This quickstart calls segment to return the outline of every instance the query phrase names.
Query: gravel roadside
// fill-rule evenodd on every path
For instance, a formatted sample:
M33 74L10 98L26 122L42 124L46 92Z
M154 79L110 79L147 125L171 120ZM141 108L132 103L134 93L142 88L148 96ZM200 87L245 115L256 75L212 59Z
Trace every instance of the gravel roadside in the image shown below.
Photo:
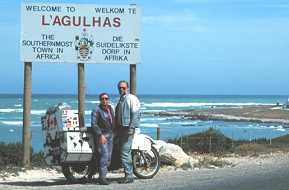
M222 168L209 169L205 168L184 170L171 167L163 167L160 171L153 179L145 180L136 179L133 184L118 184L117 181L122 177L122 173L110 173L109 177L112 183L108 186L103 186L96 184L67 184L62 174L58 173L54 170L33 170L23 173L16 177L11 176L5 180L0 180L0 189L40 189L47 190L54 189L59 189L63 190L68 189L82 189L86 190L95 189L115 189L119 190L126 189L225 189L263 189L289 189L289 162L289 153L275 153L273 154L268 154L255 157L227 157L223 159L233 164Z

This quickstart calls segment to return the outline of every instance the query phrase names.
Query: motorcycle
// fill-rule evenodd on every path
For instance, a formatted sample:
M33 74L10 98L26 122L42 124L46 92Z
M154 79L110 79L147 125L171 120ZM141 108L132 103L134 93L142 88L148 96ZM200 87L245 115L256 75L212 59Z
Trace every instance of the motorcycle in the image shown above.
M61 166L64 175L68 181L73 181L77 179L81 179L86 177L91 178L97 173L97 168L98 158L97 151L95 151L95 140L92 129L91 127L79 127L78 114L73 112L70 106L64 103L61 103L56 106L49 108L46 113L41 119L43 135L44 151L44 158L47 164L51 166ZM140 129L138 127L134 132L131 150L133 166L133 172L138 178L145 179L151 178L155 176L159 170L160 166L160 158L156 148L156 145L154 140L148 136L140 133ZM117 143L113 146L112 159L109 170L113 170L121 168L120 153L120 149Z
M160 166L160 158L156 148L154 140L148 136L140 133L140 129L136 129L133 138L131 150L133 167L133 172L135 176L141 179L149 179L154 177L158 173ZM62 171L64 175L68 181L74 181L80 179L86 179L91 180L93 176L97 173L98 166L97 155L93 153L92 159L88 162L66 162L62 163ZM120 151L118 146L114 146L112 156L112 161L109 170L115 170L121 167L120 155ZM85 132L91 133L91 128L82 129L82 133Z

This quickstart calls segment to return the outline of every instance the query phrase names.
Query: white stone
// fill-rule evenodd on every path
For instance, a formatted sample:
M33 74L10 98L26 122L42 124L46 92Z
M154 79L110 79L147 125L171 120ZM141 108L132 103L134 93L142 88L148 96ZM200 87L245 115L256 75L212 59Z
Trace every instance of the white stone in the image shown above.
M171 164L177 167L181 167L185 169L189 168L193 168L194 164L198 162L198 160L192 158L185 153L182 149L182 148L177 145L170 143L166 143L165 141L157 140L155 146L159 153L160 157L162 163Z

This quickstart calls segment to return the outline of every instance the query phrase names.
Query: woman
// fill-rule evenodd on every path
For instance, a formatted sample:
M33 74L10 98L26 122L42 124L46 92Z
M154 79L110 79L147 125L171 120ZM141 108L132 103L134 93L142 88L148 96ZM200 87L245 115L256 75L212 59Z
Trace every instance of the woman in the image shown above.
M106 93L101 93L99 96L100 103L96 108L96 109L92 111L91 116L91 124L94 134L95 135L96 135L98 151L99 155L99 183L103 185L109 185L109 183L106 178L106 177L111 160L111 157L113 145L113 139L114 117L114 111L112 107L109 103L109 95Z

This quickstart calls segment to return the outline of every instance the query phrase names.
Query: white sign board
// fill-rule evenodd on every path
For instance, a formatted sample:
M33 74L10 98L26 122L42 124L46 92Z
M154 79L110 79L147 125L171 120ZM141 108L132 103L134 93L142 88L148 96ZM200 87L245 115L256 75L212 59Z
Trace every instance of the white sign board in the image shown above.
M135 5L123 6L113 5L75 4L58 4L36 3L23 3L21 9L22 9L21 18L21 40L20 45L21 57L21 61L26 62L54 62L59 63L63 62L74 63L119 63L136 64L140 62L140 41L141 9Z

